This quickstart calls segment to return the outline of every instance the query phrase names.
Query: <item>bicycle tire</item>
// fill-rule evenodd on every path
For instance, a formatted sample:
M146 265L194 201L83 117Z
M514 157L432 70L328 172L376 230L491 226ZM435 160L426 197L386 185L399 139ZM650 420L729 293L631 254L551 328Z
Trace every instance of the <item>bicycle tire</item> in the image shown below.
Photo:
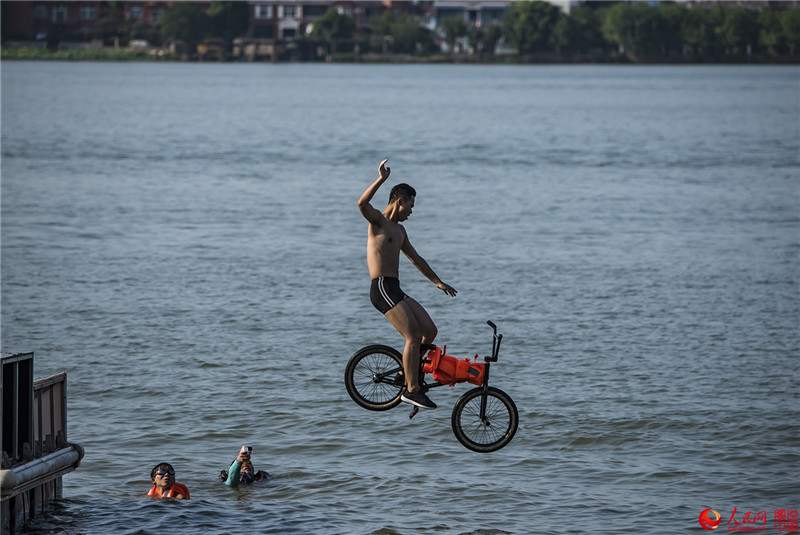
M401 395L404 385L395 381L396 373L402 370L402 354L389 346L381 345L371 345L358 350L350 359L346 367L344 377L346 390L355 403L364 408L375 411L381 411L388 410L398 405L401 401Z
M516 406L511 398L503 391L494 387L488 387L486 411L486 421L482 421L480 417L481 398L483 394L483 387L477 387L470 390L460 397L454 407L451 420L453 432L460 443L470 450L483 453L494 452L506 446L513 438L517 430L519 418Z

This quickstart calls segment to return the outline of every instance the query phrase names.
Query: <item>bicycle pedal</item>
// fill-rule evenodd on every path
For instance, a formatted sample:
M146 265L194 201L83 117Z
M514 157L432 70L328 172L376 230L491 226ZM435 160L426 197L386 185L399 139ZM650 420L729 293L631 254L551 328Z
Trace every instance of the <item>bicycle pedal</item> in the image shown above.
M413 419L413 418L419 411L419 407L414 406L412 410L409 415L409 419Z

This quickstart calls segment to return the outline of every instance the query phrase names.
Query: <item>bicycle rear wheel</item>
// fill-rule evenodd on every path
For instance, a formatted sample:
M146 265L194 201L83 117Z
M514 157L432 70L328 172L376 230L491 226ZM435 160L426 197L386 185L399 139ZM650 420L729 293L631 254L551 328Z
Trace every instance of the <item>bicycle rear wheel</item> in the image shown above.
M402 363L402 356L396 349L383 345L372 345L361 349L352 356L346 367L344 379L347 391L351 398L360 406L370 410L381 411L390 409L399 404L404 383L401 375L397 375L403 370Z
M486 403L485 418L480 417L483 387L477 387L467 392L457 401L452 414L452 426L454 434L461 444L472 451L481 452L493 452L502 448L512 440L517 429L519 417L517 409L512 399L502 390L492 387L488 387Z

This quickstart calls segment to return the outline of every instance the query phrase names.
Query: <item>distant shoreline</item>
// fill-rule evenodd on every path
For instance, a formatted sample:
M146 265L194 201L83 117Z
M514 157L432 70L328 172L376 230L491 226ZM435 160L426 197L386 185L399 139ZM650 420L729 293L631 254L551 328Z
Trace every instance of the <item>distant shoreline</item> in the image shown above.
M385 64L434 64L521 65L561 64L570 65L590 64L605 65L707 65L719 64L738 65L774 64L795 65L800 64L800 56L771 58L761 56L710 58L706 60L676 57L636 57L624 56L599 58L595 57L546 54L520 56L516 55L495 55L439 54L427 56L376 54L365 54L357 56L350 54L335 56L331 62L291 61L276 61L264 60L250 61L234 58L223 60L206 60L200 57L189 57L162 52L156 53L152 51L119 49L91 49L54 51L29 48L1 48L0 53L0 60L26 60L148 62L230 63L284 63Z

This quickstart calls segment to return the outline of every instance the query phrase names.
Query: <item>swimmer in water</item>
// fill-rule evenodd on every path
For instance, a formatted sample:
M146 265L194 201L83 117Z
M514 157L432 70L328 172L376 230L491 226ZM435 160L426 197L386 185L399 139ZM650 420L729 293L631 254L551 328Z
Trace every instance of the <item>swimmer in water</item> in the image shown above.
M184 484L176 482L175 477L175 469L168 463L159 463L151 471L151 480L154 485L146 496L157 498L169 498L181 500L190 500L190 495L189 490Z
M228 470L222 470L220 473L220 479L224 481L229 486L237 486L242 483L251 483L265 481L269 479L269 474L263 470L255 471L253 464L251 460L252 450L252 446L242 446L236 458L232 463Z

